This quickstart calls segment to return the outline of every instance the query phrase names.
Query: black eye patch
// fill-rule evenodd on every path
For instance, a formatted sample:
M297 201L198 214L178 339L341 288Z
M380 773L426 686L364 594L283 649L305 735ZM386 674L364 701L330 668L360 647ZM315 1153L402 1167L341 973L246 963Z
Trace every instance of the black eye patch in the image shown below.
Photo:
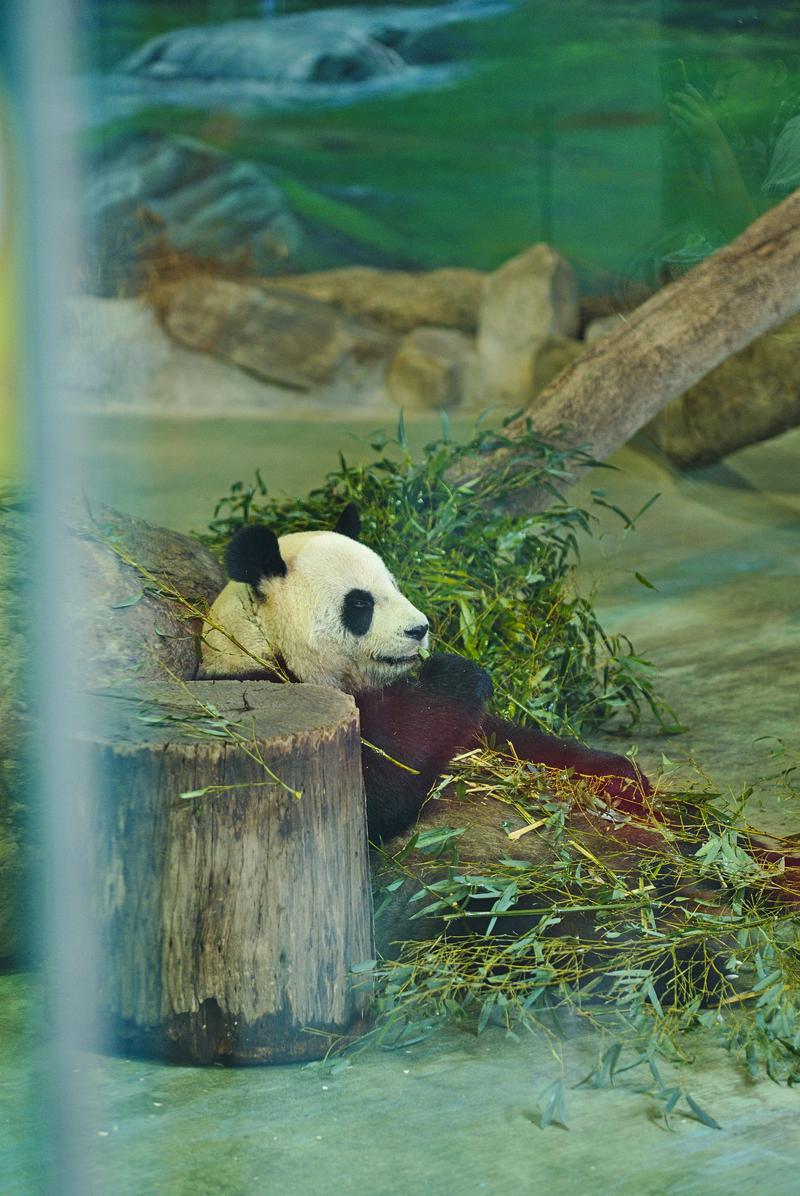
M369 592L358 589L353 589L347 593L344 600L342 612L342 618L344 625L353 635L360 636L366 634L371 625L374 609L374 598Z

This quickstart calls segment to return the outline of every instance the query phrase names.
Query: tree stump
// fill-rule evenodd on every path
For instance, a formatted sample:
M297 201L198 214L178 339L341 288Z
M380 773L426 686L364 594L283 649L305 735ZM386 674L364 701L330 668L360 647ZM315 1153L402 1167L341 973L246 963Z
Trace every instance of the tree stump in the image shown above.
M93 897L98 935L97 1014L103 1041L114 1049L190 1063L267 1063L319 1058L329 1046L328 1035L360 1030L371 996L350 969L373 955L369 867L357 711L350 697L320 686L220 681L158 687L142 695L104 693L94 696L88 746L95 780L85 815L93 849Z

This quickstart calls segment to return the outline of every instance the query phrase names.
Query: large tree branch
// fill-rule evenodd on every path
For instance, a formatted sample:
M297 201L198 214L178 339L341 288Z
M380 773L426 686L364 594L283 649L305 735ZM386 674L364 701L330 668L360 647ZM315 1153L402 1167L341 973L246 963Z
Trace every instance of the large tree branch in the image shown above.
M600 461L626 442L672 400L679 396L720 362L800 310L800 189L748 227L737 239L702 262L689 273L661 289L624 320L619 329L594 344L534 400L533 404L506 429L510 437L520 436L529 423L547 437L560 427L559 441L583 446ZM514 449L507 447L464 462L450 476L456 485L498 469L513 467ZM536 509L548 504L540 488L514 493L514 509Z

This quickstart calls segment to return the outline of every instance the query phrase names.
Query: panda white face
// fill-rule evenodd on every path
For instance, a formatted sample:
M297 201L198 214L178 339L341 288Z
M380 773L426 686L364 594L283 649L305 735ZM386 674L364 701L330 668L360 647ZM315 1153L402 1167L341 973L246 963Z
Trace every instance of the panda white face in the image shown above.
M401 593L380 556L357 541L358 517L354 507L348 507L338 525L348 531L293 533L277 538L267 528L251 526L233 538L225 558L231 580L214 603L204 630L202 676L248 674L258 667L249 653L263 659L280 660L300 682L330 685L351 693L387 685L415 666L428 642L428 620ZM228 635L214 629L211 624L219 625Z

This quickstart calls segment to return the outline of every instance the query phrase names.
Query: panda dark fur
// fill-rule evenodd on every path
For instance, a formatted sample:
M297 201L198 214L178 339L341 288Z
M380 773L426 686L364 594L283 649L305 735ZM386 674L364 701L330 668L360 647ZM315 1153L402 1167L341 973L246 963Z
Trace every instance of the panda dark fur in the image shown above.
M385 757L365 746L362 755L370 836L373 841L385 841L413 826L431 787L455 755L486 737L500 750L510 743L519 758L598 779L599 790L617 801L651 792L647 781L626 758L503 720L486 711L493 685L486 671L472 661L450 654L433 654L420 663L420 653L428 644L428 620L403 596L381 558L359 541L360 522L356 506L349 504L333 531L294 533L278 538L268 527L248 526L233 536L225 556L230 581L214 603L203 636L202 678L258 677L332 685L352 694L359 708L362 737L386 753ZM399 760L416 772L396 766Z

